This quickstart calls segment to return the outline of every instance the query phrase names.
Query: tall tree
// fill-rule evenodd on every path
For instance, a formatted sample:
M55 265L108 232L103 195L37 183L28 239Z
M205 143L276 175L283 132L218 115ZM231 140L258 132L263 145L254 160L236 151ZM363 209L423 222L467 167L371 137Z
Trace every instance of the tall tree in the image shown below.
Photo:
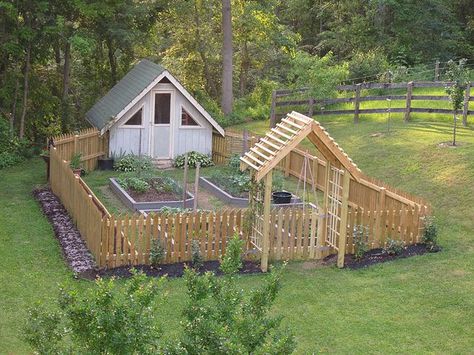
M231 0L222 0L222 23L223 41L222 54L223 58L222 79L222 93L221 106L224 114L228 114L232 112L233 100L233 56L232 33L232 25L231 4Z

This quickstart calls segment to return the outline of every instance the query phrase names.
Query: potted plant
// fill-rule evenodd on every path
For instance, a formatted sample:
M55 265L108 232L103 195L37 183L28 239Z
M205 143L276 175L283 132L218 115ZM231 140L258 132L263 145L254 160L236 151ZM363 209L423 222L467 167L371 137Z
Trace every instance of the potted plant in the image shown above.
M81 163L82 153L75 153L71 158L70 162L70 166L73 171L74 174L80 176L81 176L82 166L81 168Z

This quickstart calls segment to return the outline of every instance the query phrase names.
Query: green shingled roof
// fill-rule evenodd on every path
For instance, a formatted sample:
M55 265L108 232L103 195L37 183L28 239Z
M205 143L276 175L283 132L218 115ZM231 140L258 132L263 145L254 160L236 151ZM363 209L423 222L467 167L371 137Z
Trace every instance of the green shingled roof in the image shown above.
M159 65L145 59L136 64L104 97L102 97L86 114L86 118L91 124L99 129L104 128L110 120L114 118L119 113L135 98L153 82L157 76L161 74L165 69Z

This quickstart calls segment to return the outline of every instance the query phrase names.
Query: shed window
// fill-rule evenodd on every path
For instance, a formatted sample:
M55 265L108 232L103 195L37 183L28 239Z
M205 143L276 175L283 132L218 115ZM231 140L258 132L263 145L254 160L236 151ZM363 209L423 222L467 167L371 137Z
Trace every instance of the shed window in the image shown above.
M139 126L143 125L142 124L142 108L140 108L129 120L124 123L124 125Z
M182 126L199 126L198 124L187 111L183 108L182 107L181 122Z
M156 93L155 96L155 103L154 124L170 124L170 109L171 93Z

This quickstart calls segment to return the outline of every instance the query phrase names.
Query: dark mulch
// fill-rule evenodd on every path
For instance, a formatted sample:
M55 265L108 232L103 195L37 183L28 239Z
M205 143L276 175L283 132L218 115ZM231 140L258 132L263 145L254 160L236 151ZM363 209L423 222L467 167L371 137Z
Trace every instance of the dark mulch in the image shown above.
M441 249L438 249L431 251L427 250L426 244L417 244L411 245L405 248L401 254L397 255L390 255L381 248L373 249L367 252L362 259L358 261L354 259L354 255L350 254L346 254L344 264L345 267L351 269L358 269L367 267L376 264L417 255L420 255L431 252L437 252ZM331 255L324 259L325 263L330 263L332 259L336 260L338 255Z
M147 265L138 265L133 267L135 269L144 273L148 276L157 277L165 276L172 277L183 277L185 266L192 267L191 263L179 262L181 263L165 264L161 265L158 267L154 267ZM132 267L131 266L123 266L111 269L104 269L97 272L96 275L102 277L129 277L132 275L130 271ZM197 270L201 273L208 272L212 272L217 275L223 275L219 268L220 265L219 261L205 261L202 267ZM260 264L252 261L244 261L243 266L239 273L242 274L250 274L261 273Z
M79 232L70 217L67 211L63 206L61 202L52 192L49 188L41 188L33 191L33 194L40 204L44 214L52 225L55 235L59 242L65 259L73 271L79 274L83 273L88 274L95 272L96 266L94 259L81 237Z
M127 192L135 201L140 202L144 202L165 201L176 201L182 199L182 195L179 195L173 192L158 191L154 188L150 188L149 190L143 193L139 193L133 190L129 189L128 188Z

